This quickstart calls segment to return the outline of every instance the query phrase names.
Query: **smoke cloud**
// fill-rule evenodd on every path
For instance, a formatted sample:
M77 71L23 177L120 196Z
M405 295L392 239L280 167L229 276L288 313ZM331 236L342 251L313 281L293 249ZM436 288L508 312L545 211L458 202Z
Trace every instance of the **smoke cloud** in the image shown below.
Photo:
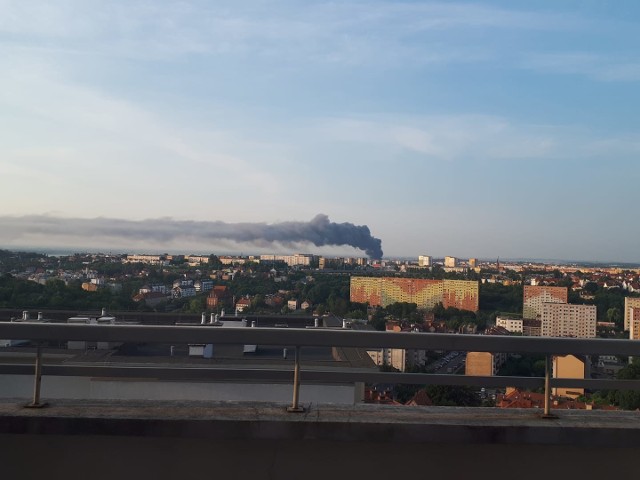
M54 217L45 215L35 215L15 217L8 216L0 217L0 239L17 239L35 235L53 240L55 237L76 238L84 239L89 238L135 240L159 243L185 239L207 242L218 240L227 240L262 246L272 244L291 245L303 243L309 243L318 247L327 246L350 246L364 251L369 257L377 259L382 258L381 240L372 236L368 226L331 222L326 214L318 214L309 222L293 221L269 224L265 223L227 223L219 221L181 221L168 218L150 219L138 221L108 218L83 219Z

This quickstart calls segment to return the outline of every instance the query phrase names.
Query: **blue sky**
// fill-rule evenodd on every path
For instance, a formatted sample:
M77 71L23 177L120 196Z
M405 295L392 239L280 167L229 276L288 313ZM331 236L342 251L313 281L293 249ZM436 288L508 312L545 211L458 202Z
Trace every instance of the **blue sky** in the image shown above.
M640 3L633 1L444 2L410 1L293 2L109 1L66 0L57 2L0 0L0 219L30 215L88 219L100 217L134 220L170 217L176 220L239 222L308 221L321 212L334 221L365 225L381 240L386 255L560 258L640 262L640 223L635 212L640 176L640 93ZM24 222L22 229L0 229L0 246L46 244L46 240ZM250 251L251 246L183 240L165 246ZM57 242L89 247L100 244L100 238L78 235ZM306 248L302 251L352 254L351 250Z

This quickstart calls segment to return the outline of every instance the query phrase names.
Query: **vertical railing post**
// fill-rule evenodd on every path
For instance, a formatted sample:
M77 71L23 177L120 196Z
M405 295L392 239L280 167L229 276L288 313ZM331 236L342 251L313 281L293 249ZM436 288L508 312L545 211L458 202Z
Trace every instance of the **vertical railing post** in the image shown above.
M551 396L550 381L552 374L552 356L548 354L545 357L545 370L544 393L544 412L541 418L549 419L553 419L558 417L551 413L550 405L551 401Z
M34 384L34 391L32 403L25 405L26 407L31 408L41 408L47 406L47 403L41 403L40 400L41 387L42 369L42 347L39 342L37 345L35 361Z
M300 346L295 346L294 369L293 397L291 406L287 408L288 412L296 413L300 413L305 411L304 407L299 406L299 398L300 376Z

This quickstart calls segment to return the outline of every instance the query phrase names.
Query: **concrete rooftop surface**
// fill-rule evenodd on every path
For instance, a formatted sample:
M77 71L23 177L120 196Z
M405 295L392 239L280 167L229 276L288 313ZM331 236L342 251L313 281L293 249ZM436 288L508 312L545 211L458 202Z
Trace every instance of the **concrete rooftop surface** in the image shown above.
M25 400L3 399L0 403L0 434L17 434L110 435L224 439L305 440L329 440L343 442L407 443L584 445L608 447L640 447L640 412L565 410L551 410L559 416L555 419L542 419L540 409L517 409L399 406L360 404L351 406L306 404L304 413L288 413L285 405L251 402L213 402L104 401L56 400L43 409L24 408Z
M561 478L603 479L634 472L640 449L640 412L558 411L558 419L541 419L538 411L484 408L386 406L363 404L348 406L305 404L305 413L287 413L283 404L222 402L98 401L56 400L43 409L22 408L26 400L0 400L0 463L3 479L33 478L98 479L131 478L174 479L178 478L273 479L382 478L391 479L432 477L446 479L473 478L480 479L516 477L520 479Z

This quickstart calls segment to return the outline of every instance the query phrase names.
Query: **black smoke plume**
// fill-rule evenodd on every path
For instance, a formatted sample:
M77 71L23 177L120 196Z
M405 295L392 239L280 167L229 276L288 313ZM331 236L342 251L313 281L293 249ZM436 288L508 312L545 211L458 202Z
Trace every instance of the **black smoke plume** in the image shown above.
M372 236L367 225L355 225L351 223L335 223L330 221L327 215L318 214L310 222L291 221L271 224L263 223L227 223L219 221L184 221L167 218L149 219L140 221L106 218L83 219L75 218L64 218L41 215L35 215L16 217L0 217L0 240L23 238L27 235L36 235L50 238L54 237L107 239L112 238L139 240L157 243L183 239L187 239L205 242L215 240L228 240L264 246L278 243L286 246L303 243L310 243L316 246L339 246L348 245L364 251L370 257L376 259L382 258L381 240Z

